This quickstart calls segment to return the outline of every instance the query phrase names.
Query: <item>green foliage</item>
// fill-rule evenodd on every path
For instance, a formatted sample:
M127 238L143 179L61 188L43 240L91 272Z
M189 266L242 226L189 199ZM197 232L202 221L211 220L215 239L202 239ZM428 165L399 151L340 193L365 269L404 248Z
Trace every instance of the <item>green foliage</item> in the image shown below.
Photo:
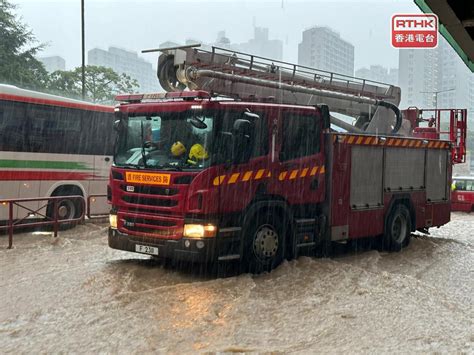
M8 2L8 0L0 0L0 82L12 84L27 88L40 89L44 87L48 77L47 73L41 62L34 57L43 47L43 45L32 45L37 42L31 31L15 17L14 11L16 6Z
M46 90L59 95L82 99L82 72L80 67L70 71L56 71L49 75L40 61L35 58L38 52L42 50L44 45L35 45L36 39L32 33L14 14L16 6L12 4L7 0L0 0L0 83L6 83L16 85L23 88L28 88L42 91ZM85 71L85 99L99 103L108 103L113 101L116 94L126 92L132 92L139 87L137 81L124 74L118 74L109 68L97 66L86 66Z
M113 101L115 96L119 93L130 93L135 91L138 87L137 81L124 74L118 74L110 68L88 65L85 69L85 99L97 103L109 103ZM48 85L48 90L54 93L71 97L80 98L82 95L82 71L80 66L71 71L58 71L51 73Z

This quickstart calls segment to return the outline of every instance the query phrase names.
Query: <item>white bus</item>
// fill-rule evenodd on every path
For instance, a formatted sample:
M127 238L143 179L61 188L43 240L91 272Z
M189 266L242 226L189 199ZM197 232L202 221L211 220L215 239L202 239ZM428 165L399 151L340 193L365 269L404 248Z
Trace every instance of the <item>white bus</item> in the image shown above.
M24 198L81 195L87 198L91 194L106 194L109 170L112 162L114 134L113 126L114 118L112 106L104 106L18 88L14 86L0 84L0 199ZM65 199L60 202L58 214L61 219L76 218L82 214L81 205L75 201ZM90 209L92 214L106 214L109 208L105 197L92 199ZM0 221L8 220L8 204L0 205ZM15 207L14 218L23 218L27 214L26 210ZM27 206L35 211L44 204L40 202L30 202ZM52 216L52 207L42 209L40 213Z

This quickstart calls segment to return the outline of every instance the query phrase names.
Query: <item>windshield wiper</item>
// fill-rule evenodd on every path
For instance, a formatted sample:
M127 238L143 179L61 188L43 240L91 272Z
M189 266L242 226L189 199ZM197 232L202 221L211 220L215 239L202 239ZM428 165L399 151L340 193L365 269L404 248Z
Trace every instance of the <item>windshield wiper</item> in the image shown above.
M143 121L140 121L141 129L141 138L142 146L141 148L142 160L144 168L147 168L145 147L146 142L144 142Z

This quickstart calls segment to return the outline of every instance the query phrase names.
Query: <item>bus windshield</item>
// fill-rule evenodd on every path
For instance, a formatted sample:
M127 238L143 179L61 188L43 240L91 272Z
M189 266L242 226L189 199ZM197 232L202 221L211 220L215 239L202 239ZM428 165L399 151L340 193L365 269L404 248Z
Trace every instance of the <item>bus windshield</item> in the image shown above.
M129 166L145 168L156 168L170 170L200 170L210 165L213 143L214 114L208 112L204 113L186 112L179 113L173 112L167 112L152 115L132 116L121 122L114 161L116 166Z

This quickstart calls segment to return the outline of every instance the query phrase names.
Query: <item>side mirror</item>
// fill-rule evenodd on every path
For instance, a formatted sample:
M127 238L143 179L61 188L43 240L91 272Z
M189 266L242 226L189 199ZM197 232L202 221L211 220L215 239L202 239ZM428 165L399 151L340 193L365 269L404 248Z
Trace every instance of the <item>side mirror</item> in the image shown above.
M122 131L123 125L123 121L120 119L118 119L114 121L113 128L115 132L120 133Z
M114 114L115 120L113 126L114 131L119 132L123 129L124 122L123 124L123 122L126 117L126 114L120 111L115 111Z
M326 104L322 104L320 105L319 106L319 110L320 108L323 124L323 129L325 130L330 128L330 115L329 108Z
M256 121L256 120L260 119L260 116L256 114L249 111L245 111L244 114L245 118L252 121Z
M232 138L232 154L234 163L244 163L248 161L250 157L252 150L252 134L253 124L247 119L237 119L234 123L233 127ZM246 111L245 116L248 114L258 116L257 115L247 112Z
M197 117L194 117L190 119L190 123L195 127L198 129L206 129L208 127L206 123L202 120Z

